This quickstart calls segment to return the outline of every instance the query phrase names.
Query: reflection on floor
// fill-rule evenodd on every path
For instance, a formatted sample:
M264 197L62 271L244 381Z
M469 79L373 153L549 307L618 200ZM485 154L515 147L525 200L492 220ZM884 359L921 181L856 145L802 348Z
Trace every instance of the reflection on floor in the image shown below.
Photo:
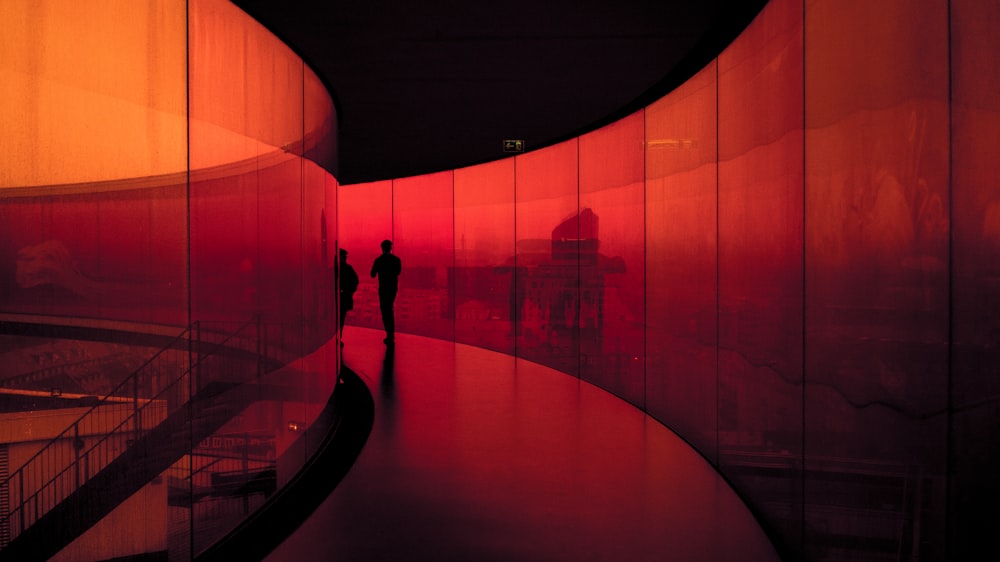
M349 474L303 525L265 559L271 562L343 560L705 560L778 560L777 554L747 509L711 466L673 433L632 406L591 385L541 366L478 348L415 336L399 335L393 353L385 348L380 331L347 327L343 361L366 380L375 399L375 421L369 440Z

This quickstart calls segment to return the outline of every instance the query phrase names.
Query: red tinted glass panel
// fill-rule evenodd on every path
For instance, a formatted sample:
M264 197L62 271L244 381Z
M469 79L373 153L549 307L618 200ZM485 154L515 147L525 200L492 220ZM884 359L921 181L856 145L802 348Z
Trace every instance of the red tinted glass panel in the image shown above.
M403 274L398 282L400 288L395 305L396 326L399 331L421 334L446 339L454 338L454 305L451 275L454 269L453 173L449 171L440 173L393 180L393 252L403 261Z
M515 158L515 236L516 242L514 303L516 355L575 375L579 373L579 282L579 242L581 221L593 226L592 213L581 219L579 211L578 168L578 141L575 139Z
M186 325L186 247L184 189L182 185L150 187L148 182L135 180L135 189L122 189L120 185L91 184L83 193L74 188L69 193L40 196L15 195L13 190L0 200L5 227L11 230L4 238L3 252L10 257L10 276L3 293L6 310L13 311L179 325Z
M255 173L245 173L241 175L198 181L193 174L190 190L191 242L190 260L191 266L191 308L193 317L232 320L252 317L259 308L258 284L259 236L257 229L258 199Z
M291 326L297 326L302 316L302 275L301 218L302 206L301 183L301 158L286 155L282 161L258 171L260 213L258 224L260 239L259 263L261 268L260 283L260 309L264 320L278 322ZM298 351L297 344L288 337L284 345L290 350Z
M716 251L716 67L714 63L671 94L646 108L646 358L647 362L646 403L647 411L690 440L707 458L716 459Z
M845 529L868 559L898 551L919 559L944 559L942 514L928 509L945 505L944 485L948 362L948 37L947 2L884 2L877 6L818 0L809 4L806 14L806 238L806 437L805 526L819 533L808 547L813 558L848 556L843 546L826 540L833 529ZM892 531L878 523L889 514L900 522Z
M581 353L581 376L641 407L644 403L644 247L644 114L640 112L579 138L580 228L578 254L580 271L579 322Z
M374 260L381 253L380 244L384 239L392 239L392 181L375 182L341 186L338 190L338 224L339 248L348 251L347 260L359 276L360 283L353 300L353 309L346 314L346 324L381 329L382 325L379 309L376 281L369 275Z
M326 247L327 228L325 179L327 175L319 166L309 161L304 161L303 190L301 226L302 234L302 312L307 326L316 327L307 331L306 350L313 350L335 335L334 323L326 314L326 306L334 289L334 278L333 263L329 261L328 251Z
M514 271L514 158L510 158L491 163L454 170L455 251L454 285L455 341L479 346L510 354L514 353L512 302Z
M186 213L184 185L171 186L105 193L96 207L100 220L98 245L101 249L99 282L94 287L107 283L100 291L104 293L100 316L106 318L120 318L160 324L185 325L187 316L186 310L186 223L183 219Z
M719 371L718 404L719 465L738 487L745 487L750 504L760 506L780 504L795 514L800 500L798 467L801 460L802 424L802 276L803 202L802 61L802 3L791 0L771 1L747 30L720 55L718 85L718 226ZM784 541L797 546L801 529L794 516L774 521ZM746 469L759 465L764 458L770 467L761 474Z
M37 267L33 264L43 264L49 261L45 251L36 257L31 249L49 238L44 218L50 203L39 197L11 197L8 193L0 201L0 222L3 226L4 235L0 237L0 261L3 274L0 278L0 301L3 311L49 313L53 291L57 285L47 281L44 272L48 267Z

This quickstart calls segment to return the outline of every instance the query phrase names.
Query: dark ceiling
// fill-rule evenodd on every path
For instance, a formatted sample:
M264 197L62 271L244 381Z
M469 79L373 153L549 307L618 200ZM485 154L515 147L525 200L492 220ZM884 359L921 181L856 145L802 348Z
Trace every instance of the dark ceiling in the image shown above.
M528 150L561 141L633 112L673 89L706 64L752 20L767 0L278 0L232 0L237 5L291 46L322 79L336 100L340 124L340 165L337 175L343 184L415 175L471 165L503 157L502 139L523 139Z

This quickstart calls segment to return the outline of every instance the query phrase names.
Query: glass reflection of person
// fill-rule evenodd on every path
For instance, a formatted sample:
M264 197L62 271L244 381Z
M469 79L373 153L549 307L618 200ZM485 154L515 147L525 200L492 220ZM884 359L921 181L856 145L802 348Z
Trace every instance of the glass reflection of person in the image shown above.
M347 261L348 252L342 248L339 251L339 282L340 304L340 315L339 332L342 339L347 312L353 309L354 301L354 296L359 284L359 278L355 270Z
M381 244L382 254L374 260L370 274L372 278L378 277L378 288L379 304L383 323L386 335L383 343L390 344L394 343L394 302L398 289L398 278L401 273L401 262L400 258L391 253L392 241L384 240Z

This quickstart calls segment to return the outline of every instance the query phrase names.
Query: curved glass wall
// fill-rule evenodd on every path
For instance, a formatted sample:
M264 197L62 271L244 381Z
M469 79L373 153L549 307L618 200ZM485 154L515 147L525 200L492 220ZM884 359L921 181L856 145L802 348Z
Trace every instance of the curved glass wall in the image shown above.
M550 147L483 166L337 189L335 111L321 84L295 55L226 1L111 1L98 8L58 0L14 1L0 4L0 121L5 125L0 144L0 301L4 402L36 404L3 419L14 436L1 450L13 473L84 412L86 400L139 373L175 373L191 381L198 365L245 377L247 366L202 350L179 352L172 338L250 352L256 374L281 373L285 393L254 397L107 518L113 527L143 517L128 541L110 541L99 524L59 556L106 560L151 551L189 559L247 514L266 492L220 500L209 491L252 481L269 490L286 482L312 453L305 437L332 389L338 358L313 351L335 334L334 263L338 232L362 280L349 323L380 327L375 285L366 273L382 239L393 239L405 265L397 307L399 329L479 345L537 361L607 389L673 427L734 483L788 557L813 560L960 559L991 550L992 508L1000 497L994 479L1000 456L988 429L997 426L996 344L1000 215L993 148L1000 125L1000 59L993 37L1000 10L987 0L872 3L772 0L746 31L700 73L656 103L608 127ZM122 413L114 411L57 448L84 451ZM146 421L166 419L190 394L159 401L144 396ZM10 545L21 531L8 516L0 541ZM50 425L30 419L43 395ZM8 499L3 512L14 512L33 484Z
M109 514L85 508L66 520L97 523L61 533L48 533L28 549L52 542L56 560L102 560L163 553L168 559L190 559L225 534L303 468L330 428L313 426L333 392L340 358L321 345L335 337L337 310L334 273L337 246L336 113L328 91L298 56L231 3L220 0L114 0L96 5L57 0L15 1L0 4L0 118L4 131L0 143L0 392L5 443L1 444L0 557L13 555L45 514L63 511L105 473L128 460L126 476L98 490L104 496L125 495ZM181 424L187 437L174 441L162 428ZM156 443L157 454L140 454L137 444Z
M745 498L786 556L806 560L964 559L980 549L992 552L987 514L999 498L995 481L1000 455L989 430L998 424L995 334L1000 326L995 265L1000 259L997 165L992 155L1000 118L1000 52L990 36L1000 17L996 4L982 0L868 3L821 0L772 0L745 32L685 84L639 112L579 138L492 163L426 176L341 187L341 231L358 249L358 270L368 268L382 238L392 238L403 265L397 309L401 330L479 345L542 363L615 393L673 428L709 459ZM360 294L348 323L381 328L372 286Z

